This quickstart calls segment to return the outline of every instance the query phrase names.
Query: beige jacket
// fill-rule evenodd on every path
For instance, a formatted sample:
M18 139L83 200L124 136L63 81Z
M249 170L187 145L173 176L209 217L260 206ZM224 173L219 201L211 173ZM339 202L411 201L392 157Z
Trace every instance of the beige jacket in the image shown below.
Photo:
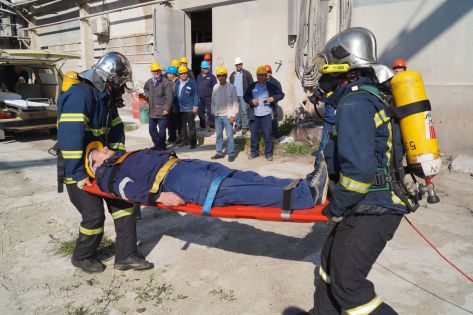
M216 84L213 88L211 103L211 110L214 115L217 116L235 117L239 107L237 95L235 86L232 84L227 82L225 85ZM218 103L219 99L219 93L226 93L226 102L221 104Z

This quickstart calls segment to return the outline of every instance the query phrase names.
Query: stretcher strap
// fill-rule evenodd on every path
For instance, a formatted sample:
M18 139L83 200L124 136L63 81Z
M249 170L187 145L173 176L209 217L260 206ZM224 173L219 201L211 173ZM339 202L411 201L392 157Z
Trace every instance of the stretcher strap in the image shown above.
M207 216L209 216L211 211L212 206L217 192L223 180L235 172L235 170L230 170L230 169L220 174L215 178L213 180L209 188L202 210L202 215Z

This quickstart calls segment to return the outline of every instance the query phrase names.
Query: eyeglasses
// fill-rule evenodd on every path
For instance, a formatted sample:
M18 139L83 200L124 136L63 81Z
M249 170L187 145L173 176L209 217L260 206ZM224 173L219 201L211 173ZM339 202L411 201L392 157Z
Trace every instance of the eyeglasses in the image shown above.
M223 74L225 75L217 75L217 77L226 77L228 75Z
M242 66L242 63L238 63L240 64L236 64L235 66Z

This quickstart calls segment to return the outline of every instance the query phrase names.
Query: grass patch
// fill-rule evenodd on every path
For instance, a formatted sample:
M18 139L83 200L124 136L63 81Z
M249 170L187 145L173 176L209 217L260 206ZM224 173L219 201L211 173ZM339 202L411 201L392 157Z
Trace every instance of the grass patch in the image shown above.
M160 284L156 283L152 277L143 287L137 287L134 292L136 295L135 300L141 303L144 302L154 302L154 305L157 306L161 305L165 301L174 301L185 299L188 297L181 294L178 294L176 297L174 294L174 289L172 285L165 283Z
M309 155L315 150L316 150L317 146L311 145L306 144L298 142L293 142L291 143L285 143L281 145L282 149L283 149L284 153L288 154L299 155Z
M114 255L115 247L115 242L104 236L97 251L97 258L106 260ZM57 255L68 256L72 256L74 250L76 245L76 239L60 242L55 252Z
M219 300L224 300L230 302L231 302L238 300L236 298L233 290L230 290L227 292L222 289L217 289L219 290L214 289L209 292L209 295L215 296L219 298Z
M133 131L139 128L138 124L134 123L125 122L124 125L124 131L127 132Z
M82 305L78 307L72 306L71 304L67 304L69 305L66 305L66 310L68 315L87 315L91 314L91 309Z

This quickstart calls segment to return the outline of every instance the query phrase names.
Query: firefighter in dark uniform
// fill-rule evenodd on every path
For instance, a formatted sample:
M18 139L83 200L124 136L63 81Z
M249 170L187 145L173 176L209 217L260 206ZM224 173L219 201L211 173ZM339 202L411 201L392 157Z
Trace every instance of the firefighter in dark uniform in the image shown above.
M323 73L324 66L348 64L350 69L337 73L324 73L319 80L319 86L325 93L333 92L328 101L336 107L334 138L327 144L324 152L332 185L330 203L323 211L335 224L322 250L320 267L316 269L314 304L311 314L325 315L334 314L398 314L376 294L373 283L366 279L372 267L388 241L392 238L404 214L408 212L405 204L393 190L388 175L396 163L392 160L396 156L399 163L403 156L400 130L387 115L386 104L383 100L383 96L389 93L388 81L392 76L392 70L376 62L376 41L374 36L369 30L362 28L352 28L340 33L330 40L315 60Z
M80 83L74 85L58 98L58 141L60 150L64 160L64 180L70 200L83 217L79 229L79 234L71 261L73 265L80 268L86 272L102 272L106 267L95 257L96 251L103 237L105 216L103 203L104 199L90 194L81 189L85 185L90 185L90 181L84 165L84 153L88 145L95 141L100 141L112 149L122 154L125 150L124 126L118 114L117 106L122 102L123 87L126 82L131 80L131 67L126 57L119 53L111 52L106 54L90 69L79 74ZM115 269L123 270L130 269L149 269L153 266L142 257L137 254L136 240L136 223L133 216L133 206L129 203L118 200L105 199L108 209L114 220L116 233L115 250Z

